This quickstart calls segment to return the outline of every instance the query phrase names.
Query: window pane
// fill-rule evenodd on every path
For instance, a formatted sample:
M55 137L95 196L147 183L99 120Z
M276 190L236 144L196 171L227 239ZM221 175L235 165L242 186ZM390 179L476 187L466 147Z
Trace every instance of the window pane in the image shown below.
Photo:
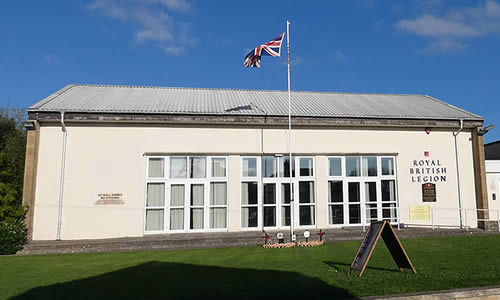
M386 202L392 201L396 201L395 194L395 181L393 180L383 180L381 181L382 191L382 201Z
M164 210L162 209L149 209L147 210L146 211L146 229L147 231L154 230L163 230L164 228Z
M377 158L375 157L364 157L362 158L363 166L363 173L362 171L363 176L377 176Z
M344 223L343 210L343 205L330 205L329 208L329 224L342 224Z
M314 206L300 206L299 209L299 217L300 225L314 225L315 221L314 216Z
M191 208L190 210L191 214L190 223L190 229L203 229L204 219L204 209L202 208Z
M280 169L279 176L282 177L290 177L289 172L290 165L289 162L289 156L284 156L279 158L279 163ZM295 177L295 161L293 155L292 158L292 177Z
M342 176L341 159L342 158L329 158L329 176Z
M243 158L243 177L256 177L257 175L257 159L255 158Z
M358 204L354 204L349 205L349 224L357 224L361 223L361 218L360 205Z
M190 204L191 202L191 206L203 206L204 204L204 185L202 184L195 184L191 185L191 199Z
M273 182L272 184L264 184L264 204L276 204L276 186Z
M266 156L262 157L262 167L263 177L277 177L277 164L276 157L270 156Z
M366 219L367 223L375 222L378 220L377 205L375 204L366 204Z
M210 184L211 190L210 206L211 205L226 205L227 203L227 183L225 182L213 182Z
M302 203L313 203L315 202L314 191L314 182L308 182L302 181L300 182L299 183L299 202Z
M258 191L258 186L257 182L243 182L242 185L242 205L251 205L258 204L258 194L257 189Z
M149 166L148 175L150 178L157 177L164 177L164 165L163 158L150 158L149 161Z
M272 227L276 226L276 207L274 206L270 207L264 207L264 226Z
M212 158L212 177L226 177L226 159L224 158Z
M170 230L180 230L184 229L184 209L180 208L181 209L171 209L170 212Z
M290 202L290 184L288 183L283 183L281 186L281 203L284 204L289 204ZM292 190L293 188L293 183L292 185ZM292 192L293 194L293 191Z
M242 210L242 222L241 226L244 227L257 227L258 225L257 211L257 207L243 207Z
M147 205L148 207L155 206L164 206L164 195L165 187L163 183L148 183L147 188Z
M329 181L329 202L343 202L343 182L341 181Z
M393 158L383 158L381 159L382 171L382 175L394 175L394 162Z
M300 158L300 176L313 176L313 159L311 158Z
M170 201L170 205L173 206L184 206L185 193L185 189L184 185L171 185L171 190L170 197L171 195Z
M396 222L397 220L397 210L395 209L396 205L395 203L384 203L382 206L382 213L383 217L385 220L389 220L391 222Z
M360 176L360 157L346 157L346 175L349 176Z
M227 214L226 212L226 208L211 208L210 211L210 228L226 228L226 218Z
M206 176L206 158L204 157L193 157L191 158L190 159L190 178L205 178Z
M349 182L348 185L348 198L349 202L360 202L360 183L358 182Z
M365 201L372 202L376 202L377 200L376 182L365 182Z
M282 206L281 215L281 226L290 226L290 206Z
M187 158L185 157L171 157L170 160L170 178L186 178L187 168Z

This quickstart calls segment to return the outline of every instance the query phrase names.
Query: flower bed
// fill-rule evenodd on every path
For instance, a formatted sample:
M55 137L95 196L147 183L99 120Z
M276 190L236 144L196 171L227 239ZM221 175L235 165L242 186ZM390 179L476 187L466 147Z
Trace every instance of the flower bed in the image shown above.
M292 243L272 244L267 244L263 245L263 248L288 248L297 246L300 247L312 247L319 246L324 244L324 241L313 241L309 242L304 242Z

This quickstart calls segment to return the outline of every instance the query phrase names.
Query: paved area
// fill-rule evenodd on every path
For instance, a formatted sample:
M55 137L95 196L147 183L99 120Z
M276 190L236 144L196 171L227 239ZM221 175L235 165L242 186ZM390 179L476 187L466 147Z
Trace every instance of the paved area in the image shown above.
M83 253L96 252L174 249L213 248L262 245L264 242L264 233L259 231L245 232L201 233L181 233L157 235L147 235L143 237L133 237L106 239L49 241L31 241L19 254L23 255L32 254L67 253ZM468 231L455 229L405 228L396 231L400 238L412 238L469 235L498 234L498 232L490 232L478 229ZM350 228L348 229L328 229L324 230L324 240L329 241L338 241L361 240L365 234L361 228ZM310 230L311 234L310 240L319 240L319 230ZM271 231L267 233L271 236L270 243L277 243L276 237L277 231ZM304 241L303 231L297 231L297 241ZM285 242L289 242L289 232L282 232L285 236Z
M500 286L495 287L473 288L431 292L425 293L407 294L384 297L370 297L364 299L376 299L383 300L381 299L394 300L400 299L413 300L439 300L450 299L473 300L500 300Z

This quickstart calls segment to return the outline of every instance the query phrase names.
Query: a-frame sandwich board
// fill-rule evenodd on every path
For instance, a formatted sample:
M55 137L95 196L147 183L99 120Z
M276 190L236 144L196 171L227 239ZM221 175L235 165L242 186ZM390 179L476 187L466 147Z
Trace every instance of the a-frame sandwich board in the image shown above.
M394 230L388 221L381 221L372 223L366 233L359 249L350 267L349 274L354 270L360 271L360 277L364 273L365 269L378 241L381 236L384 241L398 267L401 272L405 269L411 269L415 274L416 271L401 243Z

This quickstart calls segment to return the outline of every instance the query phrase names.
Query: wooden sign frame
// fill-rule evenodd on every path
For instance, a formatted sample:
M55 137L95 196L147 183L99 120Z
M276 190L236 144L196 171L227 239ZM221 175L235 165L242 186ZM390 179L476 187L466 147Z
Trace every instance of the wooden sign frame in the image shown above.
M377 243L381 236L398 267L401 273L405 268L411 270L415 273L417 273L403 246L400 241L390 223L386 220L379 222L375 222L371 224L364 237L360 247L352 263L348 275L354 270L360 271L360 278L365 270L369 260L377 244Z

